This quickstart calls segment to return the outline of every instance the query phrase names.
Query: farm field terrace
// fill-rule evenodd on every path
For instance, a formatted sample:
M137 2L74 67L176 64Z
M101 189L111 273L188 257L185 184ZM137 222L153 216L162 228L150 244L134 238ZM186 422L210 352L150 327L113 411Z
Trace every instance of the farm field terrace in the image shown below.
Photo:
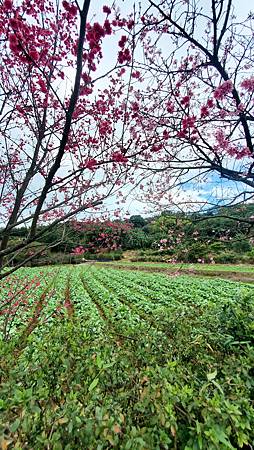
M37 449L186 449L250 449L254 439L254 412L253 408L254 368L253 336L254 332L254 290L252 286L228 281L193 278L187 276L169 277L165 275L112 269L88 265L84 266L31 269L25 268L2 282L0 289L0 360L1 395L0 400L0 449Z
M211 271L218 272L216 271L225 272L239 272L250 273L254 274L254 265L242 264L237 265L229 264L213 264L191 263L177 263L171 264L173 263L155 262L141 262L129 261L119 260L121 261L109 262L102 263L104 264L110 265L114 264L120 266L129 266L135 268L139 266L142 267L158 268L170 270L174 271L177 269L201 271Z

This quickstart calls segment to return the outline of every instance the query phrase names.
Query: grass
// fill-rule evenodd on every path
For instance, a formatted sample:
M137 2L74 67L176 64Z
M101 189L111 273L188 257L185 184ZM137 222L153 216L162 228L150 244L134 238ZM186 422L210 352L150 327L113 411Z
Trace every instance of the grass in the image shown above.
M151 262L119 261L111 262L103 263L108 265L112 264L134 267L145 267L158 268L170 270L175 271L173 270L179 269L201 271L206 271L231 272L254 273L254 265L241 264L237 265L225 264L211 264L191 263L187 263L179 264L181 263L173 264L169 263Z

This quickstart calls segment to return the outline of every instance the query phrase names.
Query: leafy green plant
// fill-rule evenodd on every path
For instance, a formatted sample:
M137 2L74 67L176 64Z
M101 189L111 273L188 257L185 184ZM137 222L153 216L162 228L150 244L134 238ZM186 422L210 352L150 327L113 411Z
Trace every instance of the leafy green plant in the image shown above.
M253 290L251 286L219 280L207 280L185 276L169 278L163 275L101 268L88 265L57 268L52 286L43 297L43 305L37 317L37 300L43 293L42 288L31 297L29 310L22 317L22 327L15 326L16 316L13 324L12 341L0 341L0 369L1 389L0 412L0 442L2 448L70 449L91 448L151 449L212 450L250 448L254 438L254 412L252 402L254 388L253 375L254 309ZM25 269L20 270L19 276L34 276L38 269ZM40 269L40 276L50 281L50 268ZM2 292L0 302L4 301L6 292Z

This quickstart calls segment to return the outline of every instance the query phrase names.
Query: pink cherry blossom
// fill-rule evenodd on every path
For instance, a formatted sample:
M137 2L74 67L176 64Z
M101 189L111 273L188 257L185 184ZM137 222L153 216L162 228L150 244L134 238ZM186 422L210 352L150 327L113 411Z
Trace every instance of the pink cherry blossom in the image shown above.
M227 94L231 93L233 89L233 84L231 80L228 80L224 82L219 86L218 86L214 92L214 98L218 100L223 100Z

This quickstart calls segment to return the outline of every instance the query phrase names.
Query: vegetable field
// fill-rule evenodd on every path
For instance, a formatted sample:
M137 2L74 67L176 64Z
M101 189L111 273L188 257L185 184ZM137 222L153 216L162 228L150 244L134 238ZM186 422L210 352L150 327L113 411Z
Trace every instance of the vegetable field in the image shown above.
M253 403L254 385L253 350L254 320L254 287L221 280L206 280L185 276L173 277L157 274L126 271L88 266L36 269L21 269L17 274L5 279L0 288L0 360L1 395L0 400L0 449L7 449L136 449L208 449L251 449L254 441L254 414Z

